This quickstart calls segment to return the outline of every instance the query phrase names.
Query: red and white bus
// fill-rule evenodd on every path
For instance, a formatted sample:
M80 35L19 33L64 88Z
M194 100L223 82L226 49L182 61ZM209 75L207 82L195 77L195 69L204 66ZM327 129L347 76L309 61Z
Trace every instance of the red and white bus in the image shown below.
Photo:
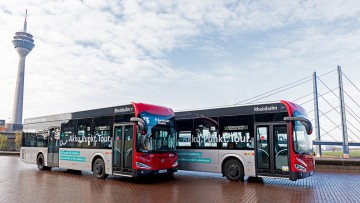
M179 169L221 173L230 180L238 181L243 179L244 176L285 178L293 181L313 175L314 165L313 153L310 136L312 129L311 123L308 119L305 110L299 105L286 101L281 102L246 106L234 106L222 108L196 110L175 112L177 128L177 145L179 160Z
M31 163L36 164L40 170L50 169L53 167L57 167L75 170L90 171L98 178L106 178L109 174L117 176L137 177L142 175L146 175L160 173L167 173L171 174L177 171L178 159L175 149L175 127L174 112L169 108L154 105L139 103L133 103L126 105L78 112L25 119L23 130L21 154L21 159L26 163Z

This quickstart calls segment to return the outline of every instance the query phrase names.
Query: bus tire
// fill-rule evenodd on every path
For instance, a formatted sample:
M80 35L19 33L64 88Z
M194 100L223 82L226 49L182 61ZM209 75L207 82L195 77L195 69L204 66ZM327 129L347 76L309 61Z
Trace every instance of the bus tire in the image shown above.
M39 170L46 170L47 168L45 165L45 161L44 156L41 152L37 157L36 164L37 162L37 166Z
M226 161L223 167L223 172L227 179L231 181L243 181L244 176L244 172L243 165L238 160L234 159L231 159Z
M93 168L93 173L96 178L100 179L104 179L109 175L105 173L105 164L102 158L98 158L94 161Z

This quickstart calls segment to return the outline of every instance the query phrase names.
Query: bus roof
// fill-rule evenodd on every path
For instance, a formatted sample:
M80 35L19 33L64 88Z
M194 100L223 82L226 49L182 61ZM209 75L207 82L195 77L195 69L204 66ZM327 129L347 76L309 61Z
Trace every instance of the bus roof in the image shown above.
M219 107L210 109L189 110L183 111L179 111L175 112L176 118L178 120L183 119L187 119L196 117L200 117L204 116L209 117L226 116L243 115L260 114L269 113L273 113L288 112L286 106L281 102L277 103L257 104L256 105L236 106Z
M131 104L111 107L96 109L82 111L70 113L58 114L24 119L24 124L40 123L47 122L56 121L60 121L74 119L89 118L93 117L108 116L118 115L131 114L137 114L144 111L151 113L162 115L174 115L173 111L169 108L150 104L136 103L132 102Z
M135 109L135 113L136 117L139 113L144 112L146 112L159 115L170 115L175 116L175 115L172 109L170 108L165 107L156 105L140 103L134 103L134 102L132 103Z

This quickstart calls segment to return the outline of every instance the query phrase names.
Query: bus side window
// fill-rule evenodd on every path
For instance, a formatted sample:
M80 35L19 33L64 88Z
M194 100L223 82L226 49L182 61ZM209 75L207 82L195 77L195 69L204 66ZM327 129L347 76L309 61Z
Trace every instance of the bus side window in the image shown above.
M77 137L82 141L78 143L78 147L81 148L91 148L91 136L92 136L91 132L92 118L89 118L85 119L79 119L77 125Z
M69 148L76 147L75 138L74 140L75 131L77 123L77 120L69 120L68 122L64 123L61 124L61 131L60 142L60 146L63 147Z
M96 142L93 142L92 147L95 148L100 148L111 149L112 147L112 133L113 121L114 117L112 116L107 116L105 117L95 117L93 120L93 127L92 125L93 130L92 130L94 134L93 135L95 138Z
M36 134L31 132L25 132L24 134L23 132L24 139L23 137L24 141L24 142L22 146L29 147L37 147L36 140Z
M222 140L221 138L222 144L222 148L237 149L248 149L248 148L252 149L253 147L253 142L251 146L251 144L250 133L246 131L224 131L222 134Z
M246 147L250 149L254 149L254 144L255 140L254 137L250 137L250 133L247 132L246 135L247 140Z
M217 146L217 140L218 142L217 133L218 135L216 128L213 126L209 126L199 125L197 129L196 127L195 134L196 132L195 140L195 144L196 148L200 148L209 147L216 148Z
M191 131L179 131L178 133L178 137L177 146L184 147L191 147Z
M48 145L48 137L49 137L47 129L43 129L45 130L38 131L36 134L36 147L47 147Z
M196 149L197 148L217 148L218 144L218 134L219 130L218 117L210 117L200 116L199 118L195 118L194 121L194 136L193 141Z
M187 120L182 120L176 121L176 125L177 131L176 136L177 134L176 141L176 146L182 148L182 147L186 148L190 148L192 145L192 135L193 123L193 119L185 119Z

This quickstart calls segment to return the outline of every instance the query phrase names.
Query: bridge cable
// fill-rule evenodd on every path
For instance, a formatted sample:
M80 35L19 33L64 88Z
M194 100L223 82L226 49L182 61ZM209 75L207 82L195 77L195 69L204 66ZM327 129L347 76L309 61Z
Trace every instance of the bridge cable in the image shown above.
M333 72L337 70L335 69L319 76L316 77L320 80L319 77L321 77ZM294 101L294 102L301 99L313 94L314 93L309 93L311 94L308 94L295 100ZM331 90L321 95L325 95L339 88L337 87L337 88L332 89L334 90L329 89ZM312 98L311 100L309 100L305 102L300 104L301 105L305 104L313 100Z
M360 109L360 105L347 93L344 89L345 94L359 107Z
M337 71L337 69L334 69L330 71L323 74L316 76L318 77L322 77L333 72Z
M332 110L333 108L340 116L341 114L338 109L336 108L331 104L321 95L319 95L327 104L328 102L328 106L329 104L331 108L332 106ZM319 79L331 92L333 92L334 95L339 98L324 82ZM325 117L329 119L334 125L338 125L333 121L329 118L329 117L325 115ZM351 132L357 137L354 132L350 129L347 129ZM325 114L320 110L318 111L320 111L323 116ZM349 123L350 125L354 127L355 126L351 124L353 123ZM354 140L353 138L349 136L352 140ZM340 130L342 129L340 128L339 128Z
M358 114L356 113L346 104L344 105L348 108L346 109L351 109L349 110L353 112L351 113L353 113L357 116L356 117L360 119L360 116L356 115ZM347 94L347 93L346 92L346 94Z
M314 111L314 109L307 111L308 115L309 113Z
M257 100L251 101L253 102L249 102L246 104L252 103L259 100L273 95L289 89L305 83L312 80L307 80L306 82L299 83L299 81L300 82L309 78L312 78L312 76L307 76L309 77L306 77L296 81L283 86L270 91L247 99L240 101L232 105L235 105L247 102L247 101L255 99ZM335 70L332 70L323 74L316 76L318 77L322 77L333 72L337 71L337 69L333 69ZM280 89L282 89L291 85L295 84L298 83L300 84L298 84L293 86L289 88L287 88L283 90ZM281 90L277 92L273 94L267 95L266 95L267 94L277 91L277 90ZM262 97L264 94L265 94L266 96ZM259 97L261 97L261 98L257 99Z
M341 114L338 109L337 109L331 104L329 103L331 102L328 102L321 94L320 96L329 106L330 104L330 107L335 110L336 110L336 111L340 116Z
M360 123L360 120L357 117L356 113L354 117L354 114L352 114L352 113L355 113L346 105L346 107L348 107L346 110L358 123ZM350 111L348 109L350 109ZM351 112L350 111L351 111ZM352 113L351 113L352 112ZM356 117L355 116L356 116Z
M338 98L339 98L339 96L333 92L334 91L330 89L322 80L318 78L321 83L327 88ZM320 97L324 99L332 108L334 108L324 97L323 98L321 94ZM360 139L351 129L347 129L354 134L354 136L358 138L359 139ZM352 123L348 122L350 125L356 129L357 129ZM336 109L336 110L341 116L341 113ZM350 97L347 93L346 94ZM354 102L358 105L355 101ZM349 137L351 138L350 135ZM360 105L359 106L360 108Z
M348 77L343 73L342 72L343 77L344 75L345 77L356 89L360 92L360 90Z
M334 89L329 91L325 93L320 95L321 96L323 96L339 88L334 88ZM301 106L311 101L313 101L313 97L312 99L307 101L300 104ZM311 94L313 94L312 92ZM302 96L302 98L303 98L303 97ZM299 97L299 99L300 99L300 98Z
M320 82L322 83L326 88L329 89L336 97L339 98L339 96L336 93L333 92L333 90L330 89L320 78L318 78ZM336 88L336 89L338 89ZM334 90L335 90L335 89Z
M332 111L336 110L334 109L332 109L328 111L324 113L323 113L320 115L318 116L320 117L325 115L331 112ZM315 119L315 118L311 120L312 121L316 120ZM336 107L337 108L340 106Z
M326 133L321 134L321 138L322 137L326 135L330 136L330 137L336 141L339 141L333 137L330 133L331 132L339 127L337 125L336 127L328 131L327 131L321 127L320 128L321 130L325 132Z
M336 123L325 114L320 110L319 111L322 115L319 116L322 116L323 115L331 121L334 125L338 125ZM337 110L337 106L336 108L334 107L327 101L322 97L333 109L334 110L340 114L341 113ZM354 136L355 136L360 139L352 130L348 128L348 130L354 134ZM349 124L357 130L357 129L352 123L348 122ZM329 111L327 112L325 113L327 113L331 112ZM340 130L342 129L340 128L339 128Z
M340 112L334 107L327 101L322 97L333 109L325 113L324 113L320 110L318 111L322 114L320 116L324 115L324 116L336 126L338 126L339 129L341 130L341 129L333 120L329 118L326 114L333 110L336 110L340 115ZM359 139L360 139L352 130L348 128L349 131L354 134L354 136L358 138ZM348 122L349 124L357 130L357 129L352 123Z
M301 97L294 100L292 101L295 102L308 96L312 95L314 93L310 93L306 95Z
M330 118L320 110L319 109L320 114L321 112L322 114L323 115L331 122L336 126L340 126L339 125L338 125ZM338 128L341 129L340 127Z
M312 80L312 79L305 81L296 85L294 85L285 89L281 90L271 94L264 96L252 101L252 102L257 101L264 98L274 95L287 90L292 88L306 83ZM252 103L250 102L246 103L248 104Z
M313 80L311 79L301 83L298 82L300 82L307 79L312 77L313 76L309 76L307 77L306 77L296 81L283 86L270 91L262 94L260 94L254 97L238 102L233 105L235 105L243 103L247 101L255 99L254 101L257 101L263 98L268 97L281 92L291 88L302 84L306 82ZM266 96L262 96L265 94L265 95L270 93L274 92L275 92L275 93ZM289 86L292 85L290 88L287 88L283 90L280 89L282 89ZM279 90L281 91L276 92L274 91L276 91ZM257 98L260 97L262 98L256 99ZM297 84L295 85L293 85L293 84ZM298 84L295 83L300 83Z

